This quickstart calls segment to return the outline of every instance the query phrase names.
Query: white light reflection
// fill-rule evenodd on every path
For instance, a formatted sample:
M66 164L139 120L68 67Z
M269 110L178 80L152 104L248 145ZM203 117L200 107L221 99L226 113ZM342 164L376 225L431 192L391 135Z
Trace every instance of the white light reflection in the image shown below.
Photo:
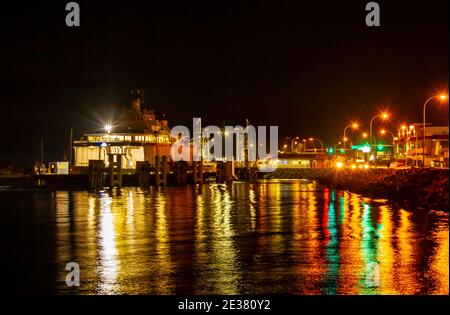
M116 279L118 270L117 252L115 236L114 221L114 214L111 209L112 198L105 194L101 194L100 199L100 221L99 230L100 264L99 268L100 278L100 283L98 289L100 294L116 294L118 293L116 289L117 283Z

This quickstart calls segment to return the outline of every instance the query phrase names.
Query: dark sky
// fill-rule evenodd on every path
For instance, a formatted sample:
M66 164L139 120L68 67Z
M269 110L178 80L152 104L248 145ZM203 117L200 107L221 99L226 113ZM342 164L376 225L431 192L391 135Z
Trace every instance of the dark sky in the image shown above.
M99 127L103 118L118 115L120 108L129 106L131 88L141 87L147 91L149 105L159 113L166 113L171 126L181 124L192 125L192 117L202 116L204 124L244 124L247 117L253 125L278 125L281 136L317 136L329 144L334 143L348 121L357 117L367 131L369 118L379 109L389 106L395 119L389 127L393 130L400 122L421 120L422 104L426 98L441 90L448 90L449 16L448 0L417 1L378 1L381 8L381 26L369 28L365 24L365 6L368 1L146 1L91 1L78 1L81 8L81 27L71 29L65 25L65 1L32 1L6 5L2 3L0 39L1 81L0 107L2 140L0 160L35 161L40 136L45 138L45 154L48 160L60 159L66 146L69 127L74 127L76 135ZM448 106L433 105L427 112L434 123L448 123Z

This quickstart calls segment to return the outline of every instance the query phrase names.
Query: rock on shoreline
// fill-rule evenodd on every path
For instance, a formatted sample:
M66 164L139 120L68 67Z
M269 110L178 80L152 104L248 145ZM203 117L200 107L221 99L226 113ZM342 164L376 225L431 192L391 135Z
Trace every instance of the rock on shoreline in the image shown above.
M337 189L347 190L376 198L385 198L402 207L412 209L421 208L429 210L438 210L449 211L449 186L448 181L449 175L448 170L436 169L420 169L416 168L395 170L393 169L373 169L363 170L337 169L333 168L331 169L280 169L266 176L266 178L300 178L317 180L319 183L324 184Z

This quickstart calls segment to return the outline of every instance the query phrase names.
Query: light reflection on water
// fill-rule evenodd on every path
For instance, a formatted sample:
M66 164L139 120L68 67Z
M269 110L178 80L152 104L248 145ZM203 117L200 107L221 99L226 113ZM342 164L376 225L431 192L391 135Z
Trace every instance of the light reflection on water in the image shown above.
M448 294L449 276L448 213L426 213L419 211L394 210L384 201L373 201L348 192L337 191L302 180L272 180L252 184L237 182L230 184L204 184L200 194L189 187L175 187L146 191L136 188L124 188L120 197L103 193L73 192L61 191L50 193L37 192L33 194L48 194L49 202L39 202L44 197L35 198L34 211L56 227L47 231L54 238L55 256L47 259L56 263L57 268L46 272L56 274L56 281L50 291L60 293L104 294L231 294L274 293L305 294ZM81 269L81 286L77 288L65 287L65 264L70 261L79 262Z

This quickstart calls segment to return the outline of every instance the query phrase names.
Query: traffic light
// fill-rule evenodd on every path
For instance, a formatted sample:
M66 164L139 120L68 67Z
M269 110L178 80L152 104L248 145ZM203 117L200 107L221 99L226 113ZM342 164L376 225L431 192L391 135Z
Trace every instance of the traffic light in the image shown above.
M377 150L380 151L384 151L385 148L383 144L378 144L377 146Z
M333 147L329 147L327 150L329 154L332 154L330 155L334 154L334 148Z

